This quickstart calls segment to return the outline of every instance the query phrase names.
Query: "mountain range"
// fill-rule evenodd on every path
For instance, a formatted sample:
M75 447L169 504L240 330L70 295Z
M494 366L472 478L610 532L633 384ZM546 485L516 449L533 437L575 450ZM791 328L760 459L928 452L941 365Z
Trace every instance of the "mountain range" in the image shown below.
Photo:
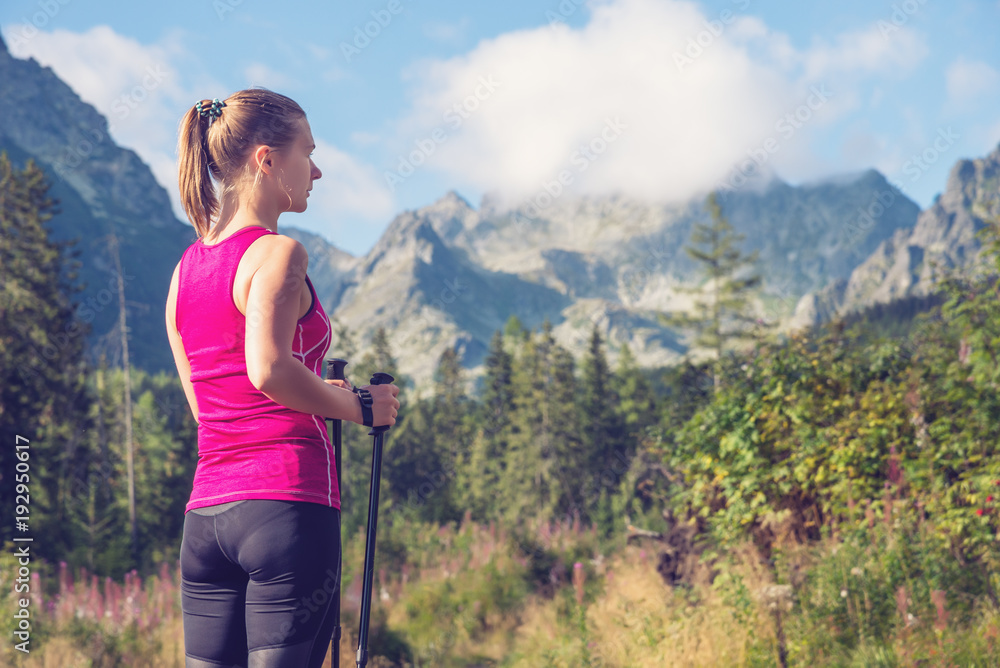
M443 349L456 346L466 367L474 370L483 360L491 336L514 314L528 328L550 322L557 339L579 357L595 324L608 342L612 358L626 343L643 367L670 365L687 351L688 335L663 326L659 313L690 309L693 296L684 290L704 284L698 264L685 253L695 222L708 220L703 195L676 204L650 204L623 197L556 197L543 207L536 201L503 210L489 194L475 207L453 190L430 205L396 215L372 249L362 257L348 254L321 236L279 222L279 231L300 240L310 252L309 273L327 313L354 334L360 351L378 327L385 327L401 369L420 386L429 379ZM743 239L742 250L760 252L756 270L764 279L758 307L761 317L787 328L811 325L867 306L929 291L932 263L963 270L979 262L981 249L974 235L997 202L1000 148L984 158L958 161L939 200L924 211L874 170L794 186L773 177L760 178L720 197L723 213ZM111 237L117 238L125 282L132 363L150 370L174 368L163 326L163 306L171 272L184 249L197 238L192 227L174 217L167 193L135 153L114 144L105 119L45 66L12 57L0 39L0 145L18 165L31 157L48 171L61 211L49 224L55 239L76 239L84 291L75 298L92 325L91 350L116 356L118 307Z

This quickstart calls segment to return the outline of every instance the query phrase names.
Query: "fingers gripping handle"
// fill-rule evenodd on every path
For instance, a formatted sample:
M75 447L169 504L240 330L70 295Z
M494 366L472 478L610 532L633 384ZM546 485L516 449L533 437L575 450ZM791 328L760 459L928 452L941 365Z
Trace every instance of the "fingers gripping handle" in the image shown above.
M380 372L375 372L370 379L370 385L375 385L390 384L394 381L394 377L388 373ZM382 425L384 426L373 427L369 433L369 435L374 435L383 433L389 430L389 425Z

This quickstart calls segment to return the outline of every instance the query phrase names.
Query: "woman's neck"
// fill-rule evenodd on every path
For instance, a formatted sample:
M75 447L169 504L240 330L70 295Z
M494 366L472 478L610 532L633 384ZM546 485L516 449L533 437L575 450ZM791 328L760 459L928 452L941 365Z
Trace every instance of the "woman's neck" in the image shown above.
M269 212L262 210L260 203L253 200L242 203L234 193L229 196L223 198L219 219L202 240L209 243L216 243L245 227L254 226L264 227L276 233L278 212Z

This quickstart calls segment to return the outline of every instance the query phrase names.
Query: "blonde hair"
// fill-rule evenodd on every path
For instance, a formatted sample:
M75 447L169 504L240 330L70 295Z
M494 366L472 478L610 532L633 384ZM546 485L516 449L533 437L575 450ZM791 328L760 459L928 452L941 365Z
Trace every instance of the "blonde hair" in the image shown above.
M299 129L298 121L306 114L296 102L285 96L263 88L240 90L227 98L219 116L201 115L196 105L191 107L181 121L178 140L180 196L185 212L201 238L210 230L214 218L218 215L222 195L235 190L248 180L251 174L250 154L256 146L266 145L276 149L286 147L293 142ZM201 107L211 107L212 100L201 100ZM254 186L260 178L259 169L254 176ZM221 191L217 192L213 179L219 183Z

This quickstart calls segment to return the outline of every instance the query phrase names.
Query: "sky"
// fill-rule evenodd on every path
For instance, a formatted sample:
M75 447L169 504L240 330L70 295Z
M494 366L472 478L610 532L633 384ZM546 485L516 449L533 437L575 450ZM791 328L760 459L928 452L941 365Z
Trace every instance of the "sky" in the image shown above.
M199 98L223 98L244 87L263 86L291 96L306 110L317 145L314 158L321 171L305 213L283 215L278 222L314 231L353 255L367 253L397 213L429 205L453 189L478 209L485 195L499 209L531 202L541 210L559 197L622 195L653 202L682 202L718 189L752 188L764 173L796 185L876 169L925 209L942 190L956 160L985 156L1000 142L1000 0L842 0L836 3L747 0L507 0L500 2L377 0L323 2L244 0L175 0L169 3L141 3L134 0L5 0L0 7L0 32L13 55L49 66L84 99L107 117L115 141L137 152L171 196L181 221L176 182L176 136L179 119Z

